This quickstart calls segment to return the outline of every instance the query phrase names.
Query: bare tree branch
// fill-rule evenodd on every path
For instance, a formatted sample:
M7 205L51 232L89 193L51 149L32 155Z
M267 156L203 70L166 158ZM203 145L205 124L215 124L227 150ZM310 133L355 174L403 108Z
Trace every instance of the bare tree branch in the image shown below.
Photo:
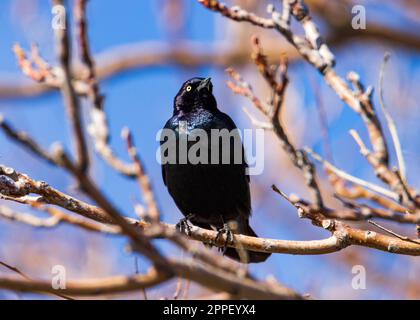
M230 7L216 0L197 0L204 6L234 21L244 21L265 29L273 29L282 35L296 50L288 53L289 59L295 60L300 56L322 74L325 81L348 106L360 116L369 134L370 143L364 143L355 130L352 134L371 167L388 188L384 188L353 176L327 162L309 149L299 149L292 143L280 116L288 82L287 59L279 54L279 45L268 45L268 58L257 37L253 38L253 61L273 94L267 103L256 95L251 86L234 69L227 69L232 79L228 84L232 91L248 98L267 118L268 122L260 122L248 114L254 124L274 132L294 165L302 171L311 195L311 202L295 196L288 196L274 186L272 188L297 209L299 217L308 219L316 226L328 230L330 234L325 239L301 241L258 238L234 233L232 243L226 243L228 237L215 231L192 226L188 237L178 232L176 226L160 221L160 213L151 181L128 129L123 134L132 163L126 163L117 157L109 144L110 132L99 81L111 75L131 68L173 62L188 66L210 63L218 65L243 64L247 59L246 45L220 52L194 52L186 47L160 55L140 50L129 55L130 61L123 60L127 55L111 59L105 63L99 60L97 69L90 48L86 15L86 0L76 0L74 14L82 65L72 69L68 28L56 30L59 67L53 67L42 58L36 47L32 47L30 59L17 44L14 49L22 72L43 87L29 87L30 94L50 89L62 89L76 147L75 161L66 153L60 144L55 144L53 150L48 151L26 133L18 130L1 117L0 127L10 139L51 164L63 168L76 179L80 188L90 200L83 201L7 166L0 165L0 199L24 204L48 214L47 219L0 205L0 216L38 228L51 228L66 223L91 231L115 234L127 238L135 254L140 253L153 265L145 275L124 276L68 282L65 290L56 292L48 281L0 277L0 288L18 291L87 296L144 290L175 278L191 281L217 292L221 291L224 298L273 299L305 299L303 295L274 281L257 281L247 268L211 251L197 241L221 247L228 246L236 248L240 254L246 250L263 252L306 255L335 253L350 246L361 246L396 254L416 256L420 255L420 243L369 220L388 235L350 226L340 220L361 221L376 218L397 222L418 224L420 217L420 198L407 182L404 164L399 157L399 171L390 167L387 142L372 100L373 86L365 88L358 74L349 71L346 82L334 70L335 58L302 0L284 0L281 13L273 5L268 6L269 18L262 17L239 7ZM90 103L91 122L88 130L93 138L96 150L113 169L128 176L137 178L145 204L141 210L148 219L138 221L123 214L102 191L88 173L89 161L79 102L81 96L86 96ZM322 162L333 187L336 198L341 201L341 209L329 208L323 201L314 166L307 154ZM158 238L168 241L184 251L189 257L173 258L161 252L153 242ZM320 14L332 26L331 12L319 10L321 4L314 4ZM297 35L292 28L292 18L298 22L303 30L303 35ZM382 104L383 67L380 76L380 96ZM360 199L370 200L375 204L363 204ZM18 269L9 266L10 270L23 275ZM62 4L63 0L55 0L54 4ZM335 38L332 32L325 39ZM398 154L402 148L395 143Z
M263 53L258 38L253 37L254 51L252 57L261 74L274 92L274 98L271 105L264 104L261 100L257 98L253 92L252 88L247 82L243 80L239 73L229 67L227 71L235 83L229 80L228 85L233 92L244 96L250 99L258 110L270 119L270 123L273 130L279 139L285 152L287 153L295 166L304 171L304 176L309 189L316 204L321 208L323 205L322 196L316 178L313 164L309 160L305 151L296 149L290 140L280 121L280 113L286 87L288 82L287 73L287 61L283 59L280 63L280 83L276 79L276 75L277 68L271 68L268 64L266 57Z
M101 93L96 75L94 61L91 54L89 46L86 13L87 0L77 0L75 6L75 17L77 28L77 34L79 49L86 72L86 76L82 79L87 85L87 95L92 104L91 111L91 121L89 125L88 130L94 141L94 145L96 150L109 165L119 172L127 176L132 177L136 176L136 170L134 165L126 163L117 157L109 144L110 135L108 121L104 108L104 98Z

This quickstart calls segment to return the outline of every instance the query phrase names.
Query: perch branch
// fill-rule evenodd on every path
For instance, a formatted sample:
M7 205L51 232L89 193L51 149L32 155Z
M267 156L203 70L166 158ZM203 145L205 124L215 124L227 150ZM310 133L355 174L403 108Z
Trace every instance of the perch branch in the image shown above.
M27 176L7 167L0 166L0 189L2 194L11 197L19 198L32 193L39 194L42 198L38 200L59 206L76 213L95 220L111 224L117 224L112 215L112 219L106 215L103 210L67 195L51 187L44 182L40 182L33 180ZM324 240L306 241L293 241L269 239L250 237L242 235L234 235L233 247L238 240L241 246L247 250L270 252L274 253L315 254L329 253L337 251L344 247L340 237L332 237ZM223 246L225 243L225 236L220 237L215 243L217 232L192 226L191 238L207 243L213 243L218 246ZM156 236L162 232L154 230L152 225L142 222L137 222L131 219L125 219L120 216L124 221L124 227L118 222L124 232L134 238L140 235L138 227L147 231L147 226L151 225L151 230L149 236ZM380 250L389 251L388 248L389 243L394 243L394 238L385 236L380 235L373 239L368 239L362 242L350 242L350 244L366 246L372 247ZM420 245L405 242L401 243L397 241L394 246L396 249L392 252L401 254L416 255L420 255ZM365 231L355 229L351 233L358 237ZM305 207L310 207L302 200L294 202ZM175 230L176 226L163 224L162 225ZM308 212L315 212L313 205ZM316 212L324 212L317 208ZM129 230L125 225L130 225ZM144 237L149 233L145 232Z

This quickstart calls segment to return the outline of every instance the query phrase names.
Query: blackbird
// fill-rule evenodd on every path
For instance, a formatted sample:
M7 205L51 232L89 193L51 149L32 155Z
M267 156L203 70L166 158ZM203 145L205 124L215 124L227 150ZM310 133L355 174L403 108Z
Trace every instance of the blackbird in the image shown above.
M164 128L174 133L172 141L161 137L161 157L167 159L173 159L162 163L162 172L163 180L176 204L185 217L178 225L183 231L189 231L188 221L194 225L210 230L214 229L218 230L218 236L226 232L226 241L232 241L232 232L257 237L249 224L249 220L251 213L251 201L249 183L250 179L246 171L247 165L244 155L244 149L236 125L230 117L218 109L216 100L212 92L213 86L210 78L200 78L196 77L185 82L181 87L174 100L173 116L166 122ZM264 262L271 254L245 250L247 259L240 259L240 255L236 248L229 248L225 245L224 254L229 257L238 261L253 262ZM184 148L180 145L180 140L187 141ZM229 134L228 139L223 139L223 134ZM213 132L224 133L214 137ZM232 221L236 223L234 228L230 228ZM202 161L198 161L193 156L197 157ZM203 137L204 132L208 137Z

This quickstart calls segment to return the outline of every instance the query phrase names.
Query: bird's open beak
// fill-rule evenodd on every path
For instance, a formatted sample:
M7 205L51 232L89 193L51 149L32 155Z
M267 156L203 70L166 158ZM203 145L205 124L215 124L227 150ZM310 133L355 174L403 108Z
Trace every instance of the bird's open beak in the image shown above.
M207 78L203 80L202 80L198 88L199 91L203 89L207 89L210 93L212 91L212 87L211 78Z

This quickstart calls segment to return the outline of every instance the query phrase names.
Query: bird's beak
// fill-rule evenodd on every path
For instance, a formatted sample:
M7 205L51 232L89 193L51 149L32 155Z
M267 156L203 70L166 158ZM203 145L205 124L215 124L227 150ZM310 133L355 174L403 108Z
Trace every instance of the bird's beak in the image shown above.
M198 92L199 91L203 89L207 89L210 93L212 91L212 87L211 78L207 78L203 80L202 80L198 88Z

